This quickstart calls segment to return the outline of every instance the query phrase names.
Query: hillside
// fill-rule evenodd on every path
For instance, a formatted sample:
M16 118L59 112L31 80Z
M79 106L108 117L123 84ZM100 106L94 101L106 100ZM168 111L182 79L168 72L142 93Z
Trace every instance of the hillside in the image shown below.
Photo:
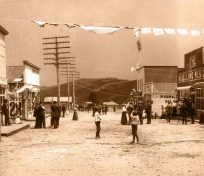
M101 102L108 101L114 101L117 103L122 103L128 101L130 92L134 88L136 88L136 80L132 81L124 80L113 78L104 78L102 79L80 79L75 81L75 86L76 102L80 104L80 103L88 101L89 94L94 91L97 95L97 99ZM45 97L52 96L57 96L57 86L54 86L50 87L42 87L41 90L41 100ZM67 83L61 85L61 96L67 96ZM72 89L73 85L71 81L70 83L70 95L72 95Z

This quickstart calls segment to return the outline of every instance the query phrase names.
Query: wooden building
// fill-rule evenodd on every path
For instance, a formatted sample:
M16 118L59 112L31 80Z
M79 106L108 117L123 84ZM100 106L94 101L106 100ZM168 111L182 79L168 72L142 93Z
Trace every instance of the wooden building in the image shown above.
M2 104L4 99L5 99L6 93L7 80L6 75L6 51L5 51L6 49L5 36L9 34L8 33L0 24L0 105Z
M144 96L144 101L146 105L148 101L152 103L152 111L157 113L159 116L161 113L161 109L162 105L165 105L167 101L171 101L175 99L176 97L177 77L177 73L178 69L177 66L143 66L138 69L136 74L137 84L137 91L141 91L143 96Z
M37 102L39 98L38 98L40 90L40 76L39 74L40 68L33 64L25 60L23 60L23 65L19 66L7 66L8 89L9 97L9 107L10 117L17 116L19 116L23 119L28 119L28 118L33 116L33 112L36 100Z
M177 89L178 93L178 98L180 99L185 97L189 97L195 103L198 114L203 111L204 113L204 55L203 47L194 50L184 55L184 68L179 70L178 73L178 85Z

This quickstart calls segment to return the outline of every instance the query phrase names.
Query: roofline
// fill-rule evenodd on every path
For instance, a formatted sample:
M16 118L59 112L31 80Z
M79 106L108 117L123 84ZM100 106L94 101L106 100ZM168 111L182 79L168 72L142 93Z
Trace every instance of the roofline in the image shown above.
M0 25L0 30L4 35L8 35L9 33L7 30Z
M178 66L142 66L136 70L139 70L143 68L153 68L166 67L174 67L178 68Z
M23 64L29 65L30 66L38 70L39 70L41 69L37 66L33 64L26 60L23 60Z

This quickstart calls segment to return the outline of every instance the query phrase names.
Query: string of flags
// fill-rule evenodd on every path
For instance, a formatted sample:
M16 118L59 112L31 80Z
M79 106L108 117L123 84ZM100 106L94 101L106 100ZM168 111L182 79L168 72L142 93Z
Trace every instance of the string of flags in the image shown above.
M31 21L36 24L40 27L45 27L46 25L50 25L55 26L64 25L68 27L69 28L75 28L77 27L83 30L91 32L95 34L112 34L122 29L134 30L133 31L134 35L137 37L142 34L142 35L153 34L156 36L166 35L175 35L177 34L182 36L189 35L196 37L202 35L204 35L204 30L193 29L177 28L179 29L173 28L155 28L137 27L132 27L124 26L126 27L112 26L99 26L83 25L75 24L61 23L57 23L38 21Z

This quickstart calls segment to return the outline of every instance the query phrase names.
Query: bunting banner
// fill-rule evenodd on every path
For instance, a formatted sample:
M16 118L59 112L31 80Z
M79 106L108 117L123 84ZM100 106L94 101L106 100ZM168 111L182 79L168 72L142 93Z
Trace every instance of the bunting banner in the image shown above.
M197 29L193 29L177 28L179 29L173 28L157 28L135 27L131 27L125 26L121 27L117 26L100 26L82 25L78 24L62 23L56 23L40 21L31 21L36 24L41 28L46 26L47 25L55 26L64 25L69 28L75 28L77 27L86 31L93 32L91 33L98 34L112 34L120 30L120 29L129 30L133 30L135 36L138 37L139 37L140 34L145 35L150 34L154 34L155 36L159 36L167 34L170 35L175 35L177 34L183 36L190 35L196 37L203 35L204 35L204 29L199 30Z
M80 28L87 31L92 32L96 34L111 34L121 29L120 27L105 27L91 26L80 26Z

